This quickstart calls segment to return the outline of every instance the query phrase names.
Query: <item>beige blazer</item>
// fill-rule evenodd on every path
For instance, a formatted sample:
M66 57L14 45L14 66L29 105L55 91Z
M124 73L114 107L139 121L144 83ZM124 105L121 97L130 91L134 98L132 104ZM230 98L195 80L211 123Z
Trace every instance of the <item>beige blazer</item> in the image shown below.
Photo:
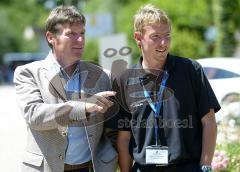
M16 89L17 101L27 125L27 145L23 157L23 165L22 172L63 172L64 170L65 145L67 140L67 127L71 122L69 116L78 116L81 120L86 118L84 101L79 100L67 101L61 80L60 81L59 71L53 66L55 65L52 53L49 53L46 59L17 67L15 71L14 78L15 87ZM109 140L104 133L103 119L99 119L94 123L99 123L96 125L90 125L85 127L91 152L95 172L114 172L117 158L117 154ZM82 98L87 95L92 95L98 92L110 90L110 86L108 76L98 67L88 63L80 62L81 92L84 94L80 97Z

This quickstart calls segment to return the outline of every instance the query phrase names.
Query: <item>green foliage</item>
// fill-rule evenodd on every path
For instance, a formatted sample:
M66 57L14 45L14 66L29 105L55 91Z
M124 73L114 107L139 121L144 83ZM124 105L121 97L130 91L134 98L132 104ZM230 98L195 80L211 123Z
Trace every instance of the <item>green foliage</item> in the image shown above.
M88 61L94 62L98 62L98 53L99 55L98 48L98 43L97 41L93 39L94 40L87 40L85 46L84 53L82 59Z
M236 45L236 41L234 38L234 33L238 27L240 27L239 13L240 9L240 0L231 1L225 0L202 0L200 1L184 0L179 1L175 0L162 1L156 0L140 0L136 1L126 0L93 0L89 1L85 0L56 0L56 4L73 4L77 5L80 2L86 2L82 7L83 13L91 13L95 14L99 12L109 12L113 15L114 23L114 30L116 33L123 32L127 34L128 44L133 50L134 62L139 57L140 53L133 38L133 17L138 8L147 3L151 3L158 6L162 9L167 12L173 24L172 43L171 53L182 56L197 58L211 56L215 55L230 56L232 55ZM1 0L0 5L0 18L1 22L0 29L0 59L4 53L12 51L38 51L39 43L38 39L44 27L46 19L50 11L44 8L44 4L47 0L27 0L23 1L15 0ZM91 59L97 61L98 57L98 44L96 39L94 40L87 40L86 49L85 48L84 59L88 54ZM204 37L204 34L208 27L214 25L219 29L217 41L212 43L207 42ZM23 36L24 29L28 26L32 26L37 33L33 40L25 40Z
M217 148L218 150L222 150L226 151L229 159L229 164L228 162L227 170L223 171L223 172L227 171L225 172L235 172L240 171L240 143L238 142L234 142L232 143L224 144L220 145L219 144Z
M239 14L240 4L239 0L232 1L224 0L213 0L213 7L214 15L215 15L214 19L215 24L218 29L218 38L217 36L215 55L220 56L232 56L236 47L237 43L237 42L234 35L239 26Z
M172 46L171 51L178 55L191 58L196 59L200 57L204 57L208 55L206 50L207 48L205 43L197 31L191 31L185 30L173 29L172 38Z
M39 19L43 16L44 12L42 11L41 10L41 15L38 13L39 9L43 9L43 7L39 6L36 5L36 1L34 0L26 0L24 1L13 0L9 1L1 1L0 4L0 18L1 22L0 29L0 58L2 61L2 56L7 52L12 52L27 51L29 52L38 51L38 36L36 36L31 40L26 40L23 35L24 31L27 26L32 26L33 28L37 28Z
M208 9L209 1L203 0L199 1L185 0L178 1L174 0L169 0L168 2L164 1L153 0L149 2L151 2L156 5L158 6L165 11L166 11L173 23L177 25L177 26L191 28L197 28L195 29L206 27L210 20L211 20L211 16L208 15Z
M17 34L13 29L12 24L9 22L8 15L7 11L5 9L1 9L0 7L0 16L1 20L0 31L0 55L1 57L4 53L18 48L16 43L15 41L15 37Z

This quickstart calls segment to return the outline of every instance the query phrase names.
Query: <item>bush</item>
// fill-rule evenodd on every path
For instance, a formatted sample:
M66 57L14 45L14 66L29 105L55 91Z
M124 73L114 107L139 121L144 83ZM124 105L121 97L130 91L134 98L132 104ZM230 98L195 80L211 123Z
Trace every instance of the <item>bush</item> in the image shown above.
M240 171L240 143L238 142L231 142L233 143L222 144L217 146L217 150L222 150L220 151L224 150L225 151L228 158L228 163L226 169L219 170L222 172L236 172ZM215 170L216 172L218 171L216 170Z
M223 106L220 114L219 113L216 115L220 115L219 121L218 124L218 135L216 151L214 152L225 152L226 156L228 157L224 159L227 159L227 165L225 169L224 167L214 171L229 172L236 172L240 171L240 143L239 139L240 135L240 116L238 111L237 113L236 107L231 105L239 105L239 102L235 102L225 106ZM219 157L218 159L216 154L215 153L215 158L213 159L213 163L212 165L216 167L216 164L219 164L218 168L222 165L220 164L226 164L222 161L224 158L221 159L221 156L217 156ZM233 110L235 110L234 114ZM233 109L230 108L232 107Z

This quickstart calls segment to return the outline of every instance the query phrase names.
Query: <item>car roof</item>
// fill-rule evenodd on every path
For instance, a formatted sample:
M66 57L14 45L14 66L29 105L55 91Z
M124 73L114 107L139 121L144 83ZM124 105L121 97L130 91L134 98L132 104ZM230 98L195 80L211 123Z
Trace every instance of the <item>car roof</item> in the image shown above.
M211 67L218 68L230 71L235 72L239 74L240 74L240 58L234 57L214 57L212 58L208 58L198 59L197 61L204 67Z
M38 53L6 53L3 58L3 60L4 64L8 65L13 62L16 61L32 61L41 60L45 58L46 57L46 53L40 52L36 52Z

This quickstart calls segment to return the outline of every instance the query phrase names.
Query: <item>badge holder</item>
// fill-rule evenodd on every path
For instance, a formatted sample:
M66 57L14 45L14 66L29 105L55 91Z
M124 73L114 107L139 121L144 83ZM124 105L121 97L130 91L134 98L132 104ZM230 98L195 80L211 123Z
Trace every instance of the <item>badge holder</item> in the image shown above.
M168 148L167 146L153 145L151 146L147 146L146 149L146 164L150 164L163 165L167 165L168 163Z
M166 71L165 70L158 94L158 101L155 105L155 102L154 104L148 92L145 88L143 82L142 84L144 91L144 95L153 111L154 111L155 116L154 121L155 141L156 141L155 145L147 146L145 151L146 155L146 164L154 164L158 166L164 166L168 164L168 148L167 146L163 146L159 144L158 143L158 127L157 120L159 116L162 105L161 100L162 100L164 88L166 84L166 82L168 78L168 72Z

